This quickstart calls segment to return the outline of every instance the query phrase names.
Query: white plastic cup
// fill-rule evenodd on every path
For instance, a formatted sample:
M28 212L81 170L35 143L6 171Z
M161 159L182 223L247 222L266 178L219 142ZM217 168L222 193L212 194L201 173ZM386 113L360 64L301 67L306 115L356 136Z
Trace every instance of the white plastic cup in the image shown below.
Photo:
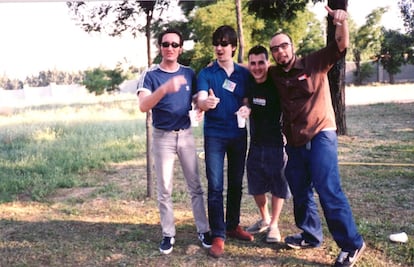
M394 242L405 243L408 241L408 235L404 232L399 233L391 234L389 237L390 240Z
M199 123L197 119L197 111L195 110L190 110L189 113L190 120L191 122L191 126L194 127L198 127L199 125Z
M237 114L238 127L241 128L245 128L246 126L246 118L242 117L237 111L236 116Z

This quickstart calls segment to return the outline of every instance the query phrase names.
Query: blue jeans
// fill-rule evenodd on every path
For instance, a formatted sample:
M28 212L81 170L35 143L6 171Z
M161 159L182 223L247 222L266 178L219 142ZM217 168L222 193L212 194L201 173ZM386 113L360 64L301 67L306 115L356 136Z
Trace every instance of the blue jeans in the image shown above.
M329 230L337 244L343 251L350 251L358 249L362 246L363 240L357 230L347 198L341 188L337 154L337 136L335 131L322 131L315 136L308 145L298 147L286 146L286 150L288 155L288 161L285 173L287 179L293 196L294 210L296 226L303 230L302 235L308 242L317 246L322 243L323 237L321 223L314 197L313 187L319 195L319 200L322 207Z
M204 141L206 172L208 183L208 216L212 237L220 237L225 239L226 235L226 231L234 230L239 225L240 213L240 205L242 194L242 187L245 163L247 144L247 135L245 134L239 138L226 139L206 136ZM223 201L224 179L224 160L226 155L227 157L227 189L226 212L226 217L224 220L224 206Z

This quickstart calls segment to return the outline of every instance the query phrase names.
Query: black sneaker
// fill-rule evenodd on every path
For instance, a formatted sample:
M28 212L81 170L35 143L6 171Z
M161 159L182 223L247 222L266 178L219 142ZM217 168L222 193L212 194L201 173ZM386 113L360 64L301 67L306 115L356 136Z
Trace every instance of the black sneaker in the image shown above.
M172 252L174 243L175 243L175 238L173 237L168 237L164 236L159 248L160 252L164 254L168 254Z
M360 257L364 250L366 246L364 242L360 248L356 250L351 252L341 251L335 262L334 267L350 267L354 266L357 261Z
M291 248L296 249L301 249L312 248L317 247L317 245L310 243L309 243L303 238L302 234L295 234L297 235L287 236L285 239L285 244Z
M212 244L212 240L210 232L206 232L204 233L200 233L199 232L198 237L202 244L204 248L211 248Z

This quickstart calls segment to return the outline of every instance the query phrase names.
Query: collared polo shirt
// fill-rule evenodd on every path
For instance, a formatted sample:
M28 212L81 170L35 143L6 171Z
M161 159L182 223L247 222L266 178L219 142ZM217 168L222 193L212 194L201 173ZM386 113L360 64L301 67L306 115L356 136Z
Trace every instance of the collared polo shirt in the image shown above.
M213 89L215 96L220 98L220 102L215 109L211 109L205 112L204 121L204 136L226 138L234 138L239 137L246 133L246 128L238 128L236 112L243 104L243 100L246 96L247 88L250 76L249 72L246 68L234 63L234 70L229 77L224 69L215 61L212 65L201 70L197 78L197 91L205 91L208 93L209 89Z
M333 42L326 47L302 58L296 58L294 65L288 72L284 71L281 66L273 66L269 68L269 72L277 88L282 101L283 119L284 123L283 130L286 136L288 144L294 146L300 146L305 144L321 131L327 129L336 129L335 115L333 109L327 73L338 60L345 55L346 49L341 53L338 48L336 42Z
M155 128L169 131L181 129L186 129L190 127L190 121L188 113L192 108L192 97L196 92L196 76L193 70L187 66L179 65L178 69L172 72L167 71L162 69L158 63L146 71L142 74L138 82L137 88L138 88L137 92L147 90L152 93L156 90L163 84L173 77L179 75L183 75L187 81L187 84L181 86L180 90L175 93L166 94L152 109L152 123Z

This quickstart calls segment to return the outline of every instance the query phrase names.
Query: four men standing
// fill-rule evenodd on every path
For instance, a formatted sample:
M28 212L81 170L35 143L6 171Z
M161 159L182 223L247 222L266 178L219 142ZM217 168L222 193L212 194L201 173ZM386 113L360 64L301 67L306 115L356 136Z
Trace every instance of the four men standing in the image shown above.
M270 49L277 66L269 67L269 80L267 73L267 50L257 46L249 52L249 70L257 83L251 83L249 71L232 61L237 45L237 35L232 27L224 25L215 30L212 41L216 58L213 64L200 71L196 83L194 72L178 64L177 59L182 47L182 36L176 32L162 33L158 41L163 58L161 64L142 76L138 89L141 112L153 109L154 141L154 154L159 161L155 164L158 186L158 197L163 235L160 251L167 254L171 252L175 234L171 197L173 156L179 156L192 199L193 211L202 244L206 247L210 247L209 254L214 257L220 257L224 252L224 243L227 237L251 241L254 237L240 227L240 206L247 145L247 129L238 127L236 113L245 118L251 116L251 136L247 167L249 191L254 197L262 217L260 224L255 225L257 232L268 226L267 242L277 242L281 239L278 227L278 220L284 199L289 197L289 191L283 173L285 164L284 141L281 131L279 95L283 112L283 132L287 139L286 151L289 156L285 172L293 197L295 221L302 233L286 237L285 242L289 247L297 249L319 246L322 242L322 227L314 197L314 188L318 194L329 229L341 250L334 266L353 266L365 248L365 243L356 228L350 207L340 185L337 155L337 142L335 118L332 106L327 73L337 60L344 56L349 42L346 11L326 9L336 25L336 41L324 48L303 58L295 57L292 39L286 33L277 33L271 38ZM208 214L209 226L206 222L203 199L195 155L195 148L188 115L193 97L197 94L196 105L205 113L204 126L204 141L206 172L208 184ZM226 211L223 206L224 174L224 160L227 156L227 192ZM272 194L272 216L268 215L266 195L269 190ZM275 87L273 94L268 91ZM254 90L247 91L250 85ZM270 183L267 176L273 179ZM194 86L197 82L197 91Z

